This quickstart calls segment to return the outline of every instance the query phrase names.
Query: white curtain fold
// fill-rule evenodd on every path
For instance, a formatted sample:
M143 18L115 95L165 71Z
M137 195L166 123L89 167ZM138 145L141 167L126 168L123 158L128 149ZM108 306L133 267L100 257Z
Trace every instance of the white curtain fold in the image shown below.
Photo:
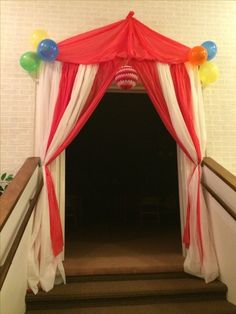
M40 74L36 105L36 129L35 154L40 156L43 165L44 185L35 210L31 240L31 245L28 262L28 283L33 292L37 294L39 284L44 291L48 291L53 288L55 280L56 274L59 273L65 283L65 275L62 261L63 257L62 253L55 257L52 250L50 234L50 223L48 198L45 171L44 166L70 133L86 103L87 98L92 87L98 69L98 65L80 65L76 76L70 100L58 126L56 132L48 149L47 145L52 123L53 115L58 94L61 76L61 66L60 62L55 62L51 63L45 63Z
M70 101L58 126L56 132L50 145L47 152L47 156L45 156L45 163L47 163L50 159L59 146L62 144L69 134L74 127L83 109L94 82L95 76L98 70L98 65L96 64L94 65L80 65L76 76L74 84Z
M163 94L167 105L172 125L178 137L181 141L189 153L192 159L197 166L198 160L195 148L191 138L180 110L178 102L176 97L175 90L173 82L171 75L170 68L168 64L157 63L157 69Z
M186 271L194 275L204 278L206 282L210 282L217 278L219 274L219 269L215 250L213 234L212 233L211 221L209 216L209 212L207 208L202 188L200 184L201 222L201 227L203 242L203 263L201 266L195 264L194 248L193 246L189 248L187 257L184 264L184 267ZM205 119L202 89L197 67L193 67L188 63L185 64L190 80L191 90L192 96L192 100L194 119L195 131L198 137L200 143L202 158L205 156L206 142L206 134ZM188 166L185 170L191 174L192 169ZM190 236L194 238L194 233ZM199 165L200 173L202 170ZM191 220L195 219L194 215ZM191 211L189 215L193 215ZM184 154L182 151L180 154ZM195 188L193 185L193 189Z
M37 88L35 127L35 156L39 156L42 162L45 154L47 142L50 132L53 115L54 110L59 90L61 75L61 62L54 62L52 63L43 64L40 72L39 81ZM34 213L33 227L30 241L31 242L28 259L28 284L34 293L38 293L38 284L40 283L42 276L42 268L40 267L41 255L41 243L45 241L50 243L50 232L45 232L46 239L43 238L44 234L45 226L49 220L48 204L47 195L46 184L44 185L41 192ZM54 282L54 278L52 278L56 271L55 259L52 258L51 254L47 254L46 258L47 260L49 255L53 263L51 263L51 269L53 266L52 275L50 278L50 286L53 286ZM44 166L43 169L44 183L46 182L45 176ZM50 252L50 247L48 251ZM48 285L46 286L50 289Z
M186 219L186 210L188 202L188 179L193 171L195 166L182 150L178 144L177 145L177 154L178 174L179 196L180 215L181 223L181 233L183 236L185 227ZM183 249L185 255L186 257L186 250L184 244L185 243L182 243Z
M201 244L199 238L199 231L197 225L198 218L197 215L197 200L198 196L199 180L201 176L201 167L198 163L197 153L186 125L179 107L170 70L169 65L165 64L157 63L157 71L165 100L167 105L172 125L178 137L191 157L193 162L187 159L182 151L178 148L178 164L183 172L179 174L181 197L181 206L186 206L189 198L190 202L190 243L184 264L185 271L191 274L204 278L207 283L218 277L218 268L213 239L210 230L210 221L208 217L208 213L202 191L200 185L200 220L203 254L203 260L199 253ZM197 75L197 70L187 64L186 67L190 80L192 100L193 104L193 118L195 131L199 139L201 149L204 155L206 140L206 132L205 132L202 96L200 86L200 82Z
M193 67L190 63L186 63L185 65L187 72L189 76L191 88L192 98L193 109L194 119L194 123L195 131L198 136L200 144L201 151L203 156L205 156L206 144L206 133L205 120L205 116L203 100L202 89L197 67Z
M54 110L59 90L62 68L61 62L54 62L52 63L43 63L42 67L40 71L39 82L37 87L36 96L35 124L35 150L34 152L36 156L44 156L47 144L46 142L50 133Z

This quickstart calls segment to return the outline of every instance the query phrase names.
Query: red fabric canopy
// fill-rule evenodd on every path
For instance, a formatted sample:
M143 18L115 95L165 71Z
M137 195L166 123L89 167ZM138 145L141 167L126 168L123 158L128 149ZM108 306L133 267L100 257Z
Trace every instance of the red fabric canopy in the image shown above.
M91 64L105 62L113 60L116 58L129 59L135 59L139 61L146 60L151 60L171 64L176 64L186 62L188 53L190 48L164 36L152 30L133 17L134 12L130 12L126 19L108 25L70 38L63 41L58 44L59 50L59 54L57 58L58 61L80 64Z

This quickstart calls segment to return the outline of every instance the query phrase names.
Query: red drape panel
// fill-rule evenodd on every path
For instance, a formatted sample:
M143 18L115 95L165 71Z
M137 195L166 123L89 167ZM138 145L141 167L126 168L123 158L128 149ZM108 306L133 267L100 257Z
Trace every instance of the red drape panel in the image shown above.
M163 122L169 132L187 156L191 159L191 157L186 149L180 140L177 136L171 122L168 110L162 91L156 68L156 63L151 61L144 61L140 62L132 61L132 64L137 71L139 75L156 110Z
M88 120L96 108L111 82L114 76L121 64L121 61L113 61L105 63L100 64L93 86L85 106L75 126L68 137L66 139L57 150L50 160L49 159L48 164L52 162L73 140L77 135Z
M196 150L198 159L198 165L202 159L200 145L194 126L193 117L193 113L191 93L191 89L190 80L186 68L184 64L179 64L175 65L171 65L171 73L175 89L176 96L178 101L181 112L190 135ZM197 227L199 238L199 251L202 257L203 252L202 245L201 220L200 203L200 169L198 169L198 185L197 208ZM185 229L184 231L183 240L186 246L189 247L190 241L190 205L188 200L187 211ZM190 175L189 182L191 178Z
M201 160L201 154L199 141L194 128L193 115L192 101L190 80L185 66L184 64L178 64L176 65L171 65L170 69L171 71L172 79L174 84L176 96L178 101L179 107L188 130L190 134L194 144L197 154L199 163Z
M51 129L47 145L47 151L51 143L55 134L59 123L63 115L70 100L75 78L76 76L79 65L75 64L70 64L64 63L62 66L62 70L60 83L58 96L54 111ZM63 249L63 238L59 207L51 174L47 164L46 166L45 164L46 181L48 193L49 210L50 224L50 233L53 252L56 257Z
M145 86L155 108L169 132L188 157L194 162L187 149L178 137L172 125L167 106L163 95L162 90L158 76L155 62L147 61L138 62L136 61L131 62L138 72L142 81ZM198 158L199 164L201 160L201 154L199 141L194 128L192 114L192 109L191 90L189 78L185 69L184 65L174 65L171 70L172 75L177 98L182 115L196 150ZM198 172L198 189L197 212L197 227L199 239L199 251L202 258L202 239L201 232L200 199L200 172ZM187 248L190 243L189 223L190 215L190 204L188 204L187 211L187 216L183 240ZM190 176L189 181L192 180Z
M63 242L62 229L61 225L59 208L56 196L54 185L50 171L48 166L71 142L76 136L82 128L94 111L99 103L99 102L106 91L120 65L120 62L109 62L100 65L91 91L86 103L85 107L82 112L75 126L69 135L57 150L45 166L47 184L49 205L50 221L50 232L53 252L56 257L63 249ZM55 135L56 129L61 119L70 99L69 95L68 97L64 97L62 101L57 101L56 105L55 110L58 114L57 116L58 118L53 126L54 128L51 132L51 141ZM64 85L66 89L71 94L72 89L74 81L76 68L72 64L71 69L71 75L69 75L70 80L64 84L62 82L62 89ZM60 93L62 94L63 89Z
M59 50L59 54L57 60L64 62L70 62L80 64L91 64L105 62L120 58L128 59L133 58L140 61L143 60L154 60L165 63L172 64L176 64L186 62L188 53L190 48L160 34L154 31L136 19L132 17L133 13L131 11L126 19L117 22L70 38L63 41L58 44Z
M55 191L54 185L50 171L47 165L46 167L45 165L46 181L48 193L49 208L50 226L50 234L52 247L54 255L55 256L57 256L63 249L63 236L61 222L59 208L57 199Z

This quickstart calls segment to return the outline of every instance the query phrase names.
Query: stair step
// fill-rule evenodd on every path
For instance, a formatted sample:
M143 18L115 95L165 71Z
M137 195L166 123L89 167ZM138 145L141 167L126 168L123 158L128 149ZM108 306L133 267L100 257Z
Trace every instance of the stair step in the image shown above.
M27 294L26 299L27 309L63 308L81 306L92 306L136 304L144 304L159 302L171 302L189 300L187 301L202 300L209 300L213 299L224 300L227 289L225 285L218 281L207 284L205 284L203 280L195 278L176 278L174 279L146 279L132 280L98 281L72 282L66 285L61 285L57 286L48 293L40 292L35 296L32 294Z
M236 307L229 303L225 301L211 300L209 301L187 302L161 303L157 304L131 305L109 306L105 307L81 307L65 309L57 309L37 310L27 311L27 314L135 314L188 314L236 314Z
M72 282L99 281L109 281L126 280L130 280L151 279L159 279L190 278L196 278L186 273L181 271L182 272L170 272L148 273L135 273L123 274L119 274L113 273L115 274L89 275L79 275L67 276L66 280L68 284L69 283Z

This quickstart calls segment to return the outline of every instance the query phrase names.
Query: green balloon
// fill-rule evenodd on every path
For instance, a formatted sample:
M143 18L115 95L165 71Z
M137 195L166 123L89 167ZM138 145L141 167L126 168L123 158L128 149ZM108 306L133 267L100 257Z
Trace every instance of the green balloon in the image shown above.
M27 52L23 54L20 59L20 64L22 67L24 69L29 72L31 72L36 71L39 67L41 61L40 59L35 52Z

